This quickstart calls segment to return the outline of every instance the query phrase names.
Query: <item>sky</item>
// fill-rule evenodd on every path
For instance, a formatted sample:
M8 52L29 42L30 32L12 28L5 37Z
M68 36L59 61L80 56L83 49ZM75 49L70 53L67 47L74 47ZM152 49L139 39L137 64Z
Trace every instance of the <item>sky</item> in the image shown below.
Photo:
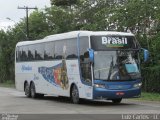
M37 7L37 8L42 10L46 7L45 6L49 7L51 6L50 4L50 0L0 0L0 29L7 29L8 26L14 26L14 24L15 24L19 21L26 16L26 11L23 9L16 9L19 7L17 6L22 7L26 6L31 7ZM33 12L33 10L29 10L29 13ZM10 18L11 20L6 19L6 18Z

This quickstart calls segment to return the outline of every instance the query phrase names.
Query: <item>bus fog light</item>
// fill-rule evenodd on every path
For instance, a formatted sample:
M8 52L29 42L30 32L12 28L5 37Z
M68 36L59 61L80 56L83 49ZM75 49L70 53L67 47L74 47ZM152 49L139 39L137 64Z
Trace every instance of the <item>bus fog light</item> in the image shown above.
M136 83L136 85L135 83L133 87L136 88L140 88L142 85L142 83Z
M95 84L93 85L97 88L105 88L105 84Z

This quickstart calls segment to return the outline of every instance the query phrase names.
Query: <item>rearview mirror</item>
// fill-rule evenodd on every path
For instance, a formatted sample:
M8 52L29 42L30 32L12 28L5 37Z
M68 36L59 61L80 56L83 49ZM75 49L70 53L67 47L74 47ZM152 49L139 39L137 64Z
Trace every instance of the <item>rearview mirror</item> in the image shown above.
M144 60L144 62L147 62L149 58L149 51L146 49L142 48L143 52Z
M89 54L89 58L90 62L92 62L93 64L94 60L94 50L89 48L88 50Z

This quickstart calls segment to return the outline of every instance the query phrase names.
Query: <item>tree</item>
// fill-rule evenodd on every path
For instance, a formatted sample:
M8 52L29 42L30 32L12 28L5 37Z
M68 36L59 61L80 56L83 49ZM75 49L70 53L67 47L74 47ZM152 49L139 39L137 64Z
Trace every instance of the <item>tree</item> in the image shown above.
M64 9L60 7L52 6L51 8L47 8L46 11L46 21L48 22L49 28L50 29L52 34L55 33L60 33L67 32L72 30L76 30L73 28L75 28L74 17L75 16L74 13L71 13Z
M29 27L30 35L30 39L34 40L35 39L39 39L44 37L50 33L50 32L45 14L41 11L35 10L37 11L35 11L30 15L29 20Z
M62 6L70 6L77 3L79 1L77 0L51 0L51 5Z

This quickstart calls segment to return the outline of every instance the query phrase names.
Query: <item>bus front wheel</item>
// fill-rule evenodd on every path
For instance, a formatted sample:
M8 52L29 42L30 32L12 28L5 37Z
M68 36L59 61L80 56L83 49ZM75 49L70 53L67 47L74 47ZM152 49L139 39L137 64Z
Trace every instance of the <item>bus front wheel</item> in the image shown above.
M80 101L79 96L79 92L77 87L76 86L75 84L72 88L71 93L71 97L72 101L74 104L78 104Z
M117 104L121 103L122 99L123 98L118 98L120 99L112 99L112 102L116 104Z

